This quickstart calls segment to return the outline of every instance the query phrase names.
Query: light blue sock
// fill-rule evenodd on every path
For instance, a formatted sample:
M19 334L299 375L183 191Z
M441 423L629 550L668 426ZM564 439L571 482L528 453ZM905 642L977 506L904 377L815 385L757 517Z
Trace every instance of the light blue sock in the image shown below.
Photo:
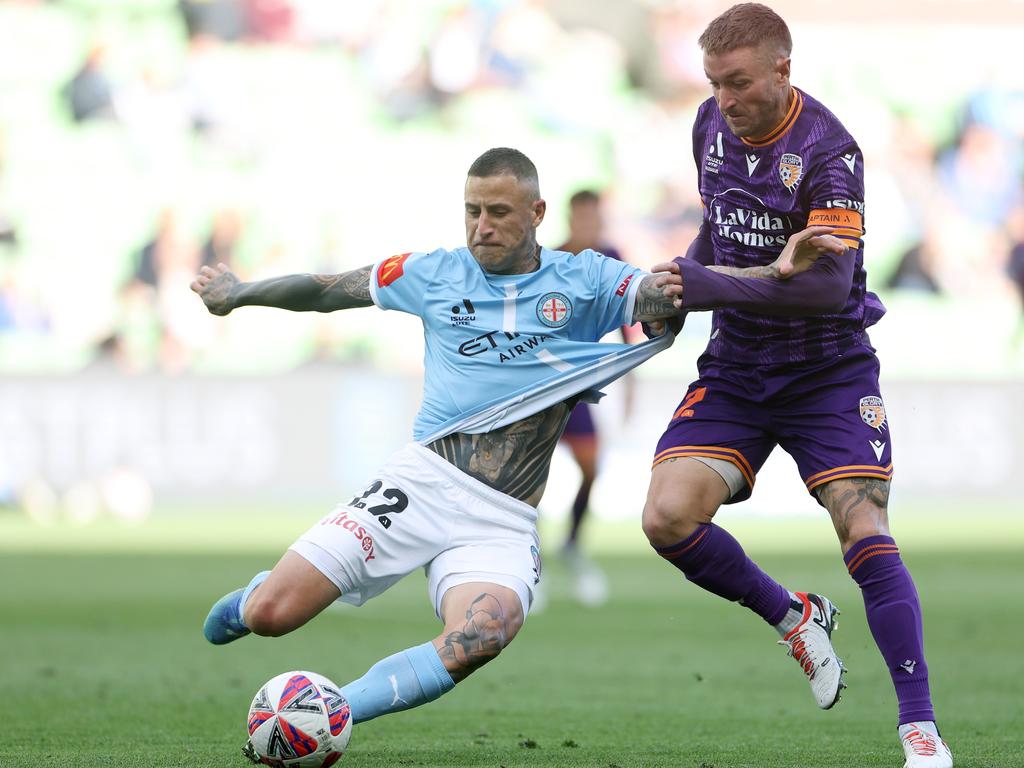
M364 676L342 687L342 692L350 704L353 723L365 722L382 715L409 709L432 701L453 688L455 683L441 661L432 643L428 642L422 645L410 648L383 659L370 668Z
M255 575L244 589L239 599L237 611L240 623L244 624L244 608L247 601L253 591L268 578L271 572L268 570L259 572Z

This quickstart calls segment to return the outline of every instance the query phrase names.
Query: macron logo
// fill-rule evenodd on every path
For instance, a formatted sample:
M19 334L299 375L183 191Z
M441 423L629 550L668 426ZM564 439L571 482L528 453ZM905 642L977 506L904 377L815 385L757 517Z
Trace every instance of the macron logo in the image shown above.
M856 153L850 153L842 156L840 158L848 168L851 174L855 174L856 157Z
M633 275L628 275L619 286L616 291L616 296L623 297L630 283L633 278Z
M757 156L753 154L745 155L748 171L748 178L752 175L758 164L760 160Z
M906 659L902 664L898 665L905 670L908 674L912 675L916 666L916 661L910 659Z

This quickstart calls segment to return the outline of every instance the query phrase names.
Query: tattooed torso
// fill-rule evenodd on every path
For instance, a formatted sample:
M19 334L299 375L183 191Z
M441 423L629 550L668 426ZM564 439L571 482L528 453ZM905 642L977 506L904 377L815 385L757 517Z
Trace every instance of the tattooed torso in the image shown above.
M427 445L430 449L462 471L494 489L534 506L538 504L543 493L550 467L551 457L567 421L571 408L564 402L501 429L481 434L454 433Z

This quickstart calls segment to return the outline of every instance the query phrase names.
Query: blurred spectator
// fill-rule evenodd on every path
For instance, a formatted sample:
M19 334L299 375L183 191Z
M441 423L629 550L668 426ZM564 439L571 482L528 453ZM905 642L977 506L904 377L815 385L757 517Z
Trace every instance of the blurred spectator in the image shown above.
M225 41L237 41L244 37L246 30L246 16L240 0L178 0L178 8L184 21L187 34L190 39L202 36L212 36Z
M569 239L557 248L559 250L577 253L586 249L592 249L618 260L623 260L619 251L605 240L604 233L605 225L601 197L596 191L584 189L573 194L569 201Z
M5 244L11 246L17 245L18 239L14 219L7 213L4 195L4 186L6 166L6 153L7 149L6 134L0 125L0 244Z
M918 291L937 294L941 292L940 287L933 274L934 264L939 255L935 249L934 237L926 237L909 248L900 257L896 270L888 279L885 284L887 288Z
M292 41L295 18L295 12L289 0L242 0L246 29L246 39L252 41L275 43L285 43Z
M441 93L447 95L458 94L472 87L479 80L484 43L484 31L482 21L472 6L454 7L443 21L430 46L429 53L429 71L431 84Z
M955 148L940 157L938 165L939 179L957 210L970 219L974 224L990 227L999 227L1021 197L1021 186L1018 168L1013 161L1015 150L1005 138L992 127L976 122L969 122L963 129Z
M190 248L181 231L178 213L173 207L166 207L159 213L155 233L137 252L132 279L155 288L160 281L161 273L171 265L182 261L181 252Z
M1009 247L1007 262L1007 272L1010 279L1015 288L1021 304L1021 318L1019 331L1024 334L1024 202L1013 209L1007 220L1007 231Z
M104 44L95 44L89 50L83 62L75 74L64 88L63 96L75 122L82 122L93 119L111 119L115 117L113 84L106 70L107 50Z
M31 296L31 292L27 287L21 273L16 269L16 265L9 265L5 271L0 271L0 333L37 334L48 331L50 323L45 311Z
M202 248L201 255L201 265L215 267L219 262L235 268L235 256L242 229L241 218L237 210L230 208L224 208L217 211L214 215L213 224L210 234Z

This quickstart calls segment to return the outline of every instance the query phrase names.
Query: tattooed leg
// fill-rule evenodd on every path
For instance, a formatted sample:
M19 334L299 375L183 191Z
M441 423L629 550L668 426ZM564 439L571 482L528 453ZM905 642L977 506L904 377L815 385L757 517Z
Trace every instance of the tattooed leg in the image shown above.
M935 720L930 694L928 667L924 656L922 615L919 597L911 575L902 560L899 548L889 534L886 509L889 491L889 481L870 478L851 478L830 482L818 491L819 498L828 508L841 543L848 572L861 589L868 625L891 676L899 705L898 725Z
M513 639L523 624L524 617L519 597L514 590L494 584L470 583L456 586L448 590L442 601L441 611L445 626L440 636L433 641L442 662L454 681L458 682L497 656Z
M857 542L872 536L888 536L887 504L889 493L889 481L866 477L836 480L822 486L817 492L819 498L830 514L844 554Z

